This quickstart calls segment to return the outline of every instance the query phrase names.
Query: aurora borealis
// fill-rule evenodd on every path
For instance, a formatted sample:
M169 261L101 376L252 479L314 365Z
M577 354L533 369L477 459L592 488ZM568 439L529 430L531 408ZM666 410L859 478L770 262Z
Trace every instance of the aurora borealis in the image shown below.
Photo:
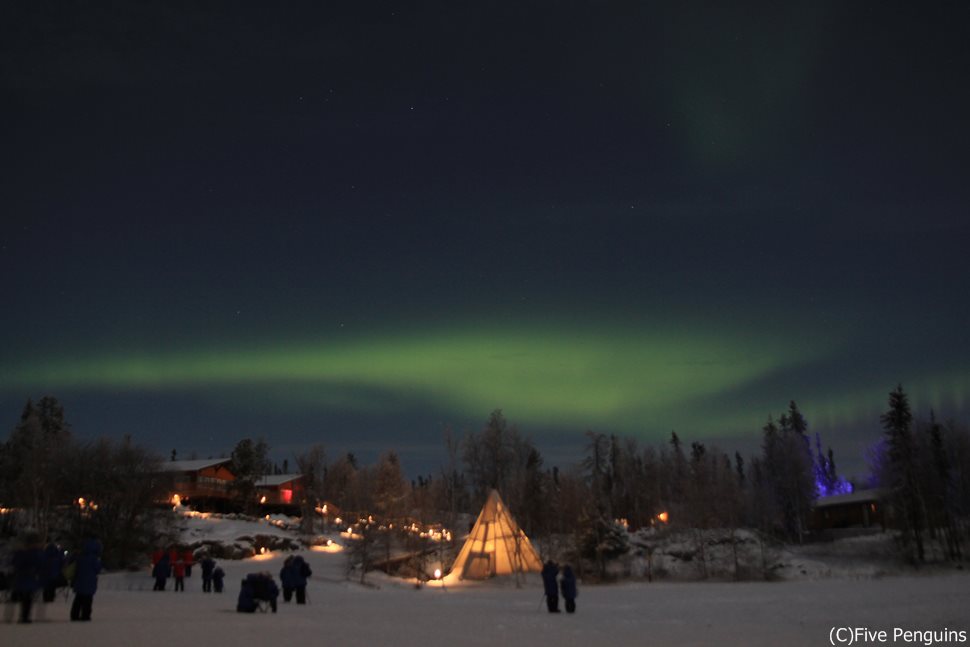
M757 445L759 426L793 399L846 465L859 467L889 390L903 382L919 410L965 421L970 410L970 269L967 265L970 58L957 25L966 23L968 9L810 3L758 9L567 3L556 7L292 7L287 9L150 2L95 11L9 3L2 12L3 224L0 241L0 408L12 428L26 397L55 394L81 436L132 434L158 450L222 454L243 436L263 436L283 456L310 442L364 453L394 448L424 470L434 467L443 427L476 428L498 407L549 455L578 444L587 428L660 442L671 432L745 450Z
M241 351L229 350L147 356L122 355L33 368L13 377L24 384L53 384L70 389L85 388L121 390L228 387L253 387L273 401L313 408L340 406L362 413L382 406L382 400L411 400L458 415L503 403L525 423L562 425L583 418L633 433L643 418L665 411L667 424L674 424L674 413L727 389L805 359L789 356L781 345L740 338L719 340L683 331L611 330L607 327L593 327L589 330L556 330L551 323L540 326L486 327L482 329L438 330L363 339L338 345L312 344ZM367 392L387 394L384 398L362 397Z

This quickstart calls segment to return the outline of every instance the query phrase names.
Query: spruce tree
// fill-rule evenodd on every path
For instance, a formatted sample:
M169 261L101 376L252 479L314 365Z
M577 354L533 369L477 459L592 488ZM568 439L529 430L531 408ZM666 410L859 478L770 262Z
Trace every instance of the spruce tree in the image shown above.
M921 562L925 560L922 532L924 511L919 485L916 475L916 459L912 428L913 418L907 396L901 384L889 396L889 409L881 417L886 439L888 460L890 499L894 510L897 522L901 527L904 546L915 545L917 559Z
M686 497L688 472L687 471L687 461L683 451L682 443L675 431L671 431L671 438L669 442L672 448L672 466L670 472L670 483L668 487L667 506L676 512L684 504Z
M789 539L801 542L804 536L806 520L817 494L815 485L814 464L807 434L808 424L795 402L791 401L787 412L781 416L777 427L770 417L764 428L763 454L768 480L777 500L783 527Z
M523 496L521 511L521 521L527 535L532 535L538 531L546 529L546 523L545 514L547 502L547 494L546 479L542 470L543 460L539 451L533 446L529 444L524 473Z
M738 486L743 489L746 484L746 477L745 473L744 460L740 453L736 451L735 454L735 470L737 477Z
M932 526L938 528L943 532L947 547L947 555L950 559L959 560L961 556L960 541L958 527L954 520L951 492L953 488L953 472L950 458L945 447L942 425L936 420L934 412L931 411L928 433L931 458L929 462L927 478L932 490L926 494L926 502Z

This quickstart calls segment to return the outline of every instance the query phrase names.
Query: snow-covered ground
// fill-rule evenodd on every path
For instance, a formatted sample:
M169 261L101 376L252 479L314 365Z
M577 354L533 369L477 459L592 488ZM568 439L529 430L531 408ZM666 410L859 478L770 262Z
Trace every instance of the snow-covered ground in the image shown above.
M240 581L246 573L267 570L276 577L286 554L274 553L248 560L219 562L227 572L225 594L203 594L197 568L183 593L152 591L148 572L102 575L92 623L69 623L68 605L62 598L44 609L45 620L31 625L0 623L0 644L15 647L93 645L104 647L199 645L286 645L299 644L431 646L440 645L700 645L828 645L832 627L861 627L888 631L891 645L894 628L924 630L961 630L970 633L970 576L961 572L867 578L833 578L767 583L632 583L581 587L577 614L550 615L543 609L540 579L531 576L520 589L510 582L461 583L415 588L411 583L370 574L368 587L345 580L345 557L341 552L302 551L314 571L308 590L309 605L280 604L278 613L237 614L234 609ZM269 534L265 524L246 532L239 522L193 520L187 532L198 536L208 522L214 535Z

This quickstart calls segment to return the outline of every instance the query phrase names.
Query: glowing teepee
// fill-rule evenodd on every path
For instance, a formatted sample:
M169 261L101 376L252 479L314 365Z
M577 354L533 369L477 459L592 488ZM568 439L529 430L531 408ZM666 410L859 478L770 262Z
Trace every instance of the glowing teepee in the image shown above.
M483 579L494 576L526 572L539 572L542 568L541 560L525 534L512 517L496 490L492 490L478 518L451 569L451 573L456 574L462 579Z

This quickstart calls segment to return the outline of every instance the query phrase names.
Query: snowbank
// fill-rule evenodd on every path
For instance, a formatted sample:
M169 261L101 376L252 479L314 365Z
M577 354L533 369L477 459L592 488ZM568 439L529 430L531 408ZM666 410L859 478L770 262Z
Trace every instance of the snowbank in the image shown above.
M152 592L149 571L102 575L92 623L69 623L67 602L61 599L43 609L46 620L29 625L0 623L0 644L21 647L47 646L160 647L190 643L260 646L312 642L346 647L384 645L432 647L439 645L556 645L560 647L609 643L613 645L827 645L831 628L863 626L875 629L970 630L966 609L970 607L970 576L964 573L860 579L834 578L778 582L636 582L599 586L580 583L577 615L551 615L542 610L542 587L537 575L526 576L518 588L512 579L484 582L457 582L453 580L416 587L414 582L370 573L366 587L345 579L345 557L335 545L301 550L312 569L306 606L280 603L278 613L237 614L234 610L241 579L248 573L266 571L277 577L286 552L273 552L240 561L219 560L226 573L226 593L203 594L197 570L186 582L186 592ZM285 530L262 522L212 518L188 520L187 535L234 542L240 537ZM855 542L845 551L870 552L865 542ZM678 550L674 540L666 550Z

